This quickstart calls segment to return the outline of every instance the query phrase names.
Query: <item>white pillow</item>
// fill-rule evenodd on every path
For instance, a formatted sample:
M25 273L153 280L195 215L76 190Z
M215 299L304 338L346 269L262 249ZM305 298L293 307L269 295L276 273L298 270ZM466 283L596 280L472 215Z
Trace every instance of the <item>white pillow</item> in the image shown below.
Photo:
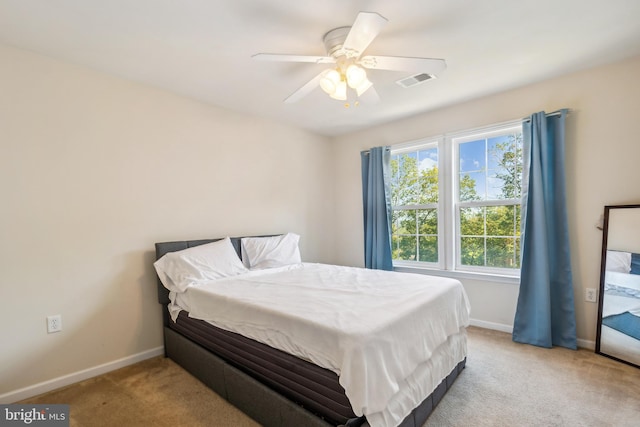
M269 237L241 238L241 244L243 261L245 265L253 270L271 268L300 263L301 259L298 244L300 236L293 233L288 233L284 235Z
M184 292L190 285L242 274L248 271L238 256L229 238L227 237L221 240L166 254L153 264L161 281L166 288L175 292Z
M628 274L631 270L631 253L627 252L622 252L618 251L608 250L606 257L606 270Z

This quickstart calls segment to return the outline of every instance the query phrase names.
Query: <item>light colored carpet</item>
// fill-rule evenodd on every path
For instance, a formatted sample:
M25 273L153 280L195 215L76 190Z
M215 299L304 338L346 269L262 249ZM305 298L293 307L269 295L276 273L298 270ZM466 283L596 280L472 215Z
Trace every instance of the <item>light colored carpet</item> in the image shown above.
M255 427L259 425L213 392L198 380L168 358L157 357L106 374L71 385L19 403L48 404L70 404L70 427L176 427L180 426L191 427Z
M424 427L465 426L481 427L486 426L524 427L533 426L609 426L613 427L640 426L640 369L617 362L583 349L576 351L560 348L547 349L514 343L509 334L470 327L467 366L426 423Z
M609 426L613 427L640 426L640 370L595 354L589 350L545 349L513 343L509 334L471 327L469 331L469 354L466 368L426 422L425 427L470 426L476 427L487 426L523 427L536 426ZM249 427L258 425L218 396L169 359L154 358L20 403L70 403L71 426L217 426Z

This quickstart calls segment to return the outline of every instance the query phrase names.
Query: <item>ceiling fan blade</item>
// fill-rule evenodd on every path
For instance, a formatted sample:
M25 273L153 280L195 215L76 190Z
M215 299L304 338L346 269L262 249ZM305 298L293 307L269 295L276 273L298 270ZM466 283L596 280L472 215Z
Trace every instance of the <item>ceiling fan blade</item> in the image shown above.
M268 61L285 62L302 62L311 63L326 64L335 63L335 59L331 57L325 56L310 56L300 55L278 54L274 54L260 53L252 56L253 59L260 60Z
M404 57L384 56L365 56L358 62L364 67L370 69L391 70L398 71L421 72L437 75L446 69L446 63L444 59Z
M289 103L294 103L298 101L310 93L318 86L321 79L325 72L325 70L316 76L301 87L284 100L284 103L291 104Z
M384 26L388 21L387 19L375 12L360 12L357 17L343 45L343 48L348 56L355 58L360 56L379 33Z

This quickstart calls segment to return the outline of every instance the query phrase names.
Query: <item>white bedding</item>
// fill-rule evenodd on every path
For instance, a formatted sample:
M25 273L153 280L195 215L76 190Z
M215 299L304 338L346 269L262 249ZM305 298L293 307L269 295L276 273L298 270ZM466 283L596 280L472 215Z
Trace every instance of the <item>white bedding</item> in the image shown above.
M623 273L610 271L606 271L605 276L605 283L613 285L626 287L632 289L640 291L640 275L634 274Z
M640 299L623 296L607 294L604 300L602 317L606 317L627 312L640 317ZM611 285L631 289L636 291L640 291L640 275L622 273L611 271L606 271L605 278L605 285Z
M171 294L170 310L174 321L181 309L188 311L192 317L207 321L218 327L238 333L310 361L337 373L356 415L365 415L372 427L395 426L437 386L442 377L432 378L429 369L431 356L438 355L441 364L454 366L466 356L466 338L465 329L469 322L469 302L460 281L447 278L318 264L304 263L286 267L257 271L187 287L185 292ZM436 371L448 373L451 368L442 367Z

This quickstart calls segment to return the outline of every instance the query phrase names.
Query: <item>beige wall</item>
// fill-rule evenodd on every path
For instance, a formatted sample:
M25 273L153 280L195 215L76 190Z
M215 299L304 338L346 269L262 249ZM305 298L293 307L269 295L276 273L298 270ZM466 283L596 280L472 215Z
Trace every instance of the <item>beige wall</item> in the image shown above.
M640 71L640 57L630 60L578 73L445 108L338 138L334 142L334 152L337 160L336 175L337 183L335 205L335 263L357 265L363 264L360 165L359 151L375 146L390 145L436 135L518 119L540 110L549 112L566 107L573 110L567 120L566 168L568 203L578 334L583 346L595 342L597 305L584 300L585 288L598 288L602 234L595 226L606 204L640 203L640 168L638 164L640 157L640 85L636 84ZM505 329L512 327L518 289L517 285L469 280L462 280L470 296L473 317L478 323Z
M0 398L22 395L15 390L42 390L32 387L80 372L152 352L161 347L160 307L154 300L153 243L158 241L232 235L293 231L302 235L301 248L305 260L362 266L362 235L360 150L519 118L539 110L574 109L568 121L567 168L569 210L579 337L590 342L595 339L596 304L584 303L584 287L598 287L601 233L594 227L605 204L640 202L638 166L640 123L637 119L640 89L634 82L640 73L640 58L588 71L431 112L410 119L331 140L304 131L206 105L151 88L19 50L0 46L0 247L0 287L6 299L0 314ZM484 325L508 328L512 323L518 286L463 279L472 303L473 318ZM63 332L46 334L45 316L62 314Z
M329 202L333 196L331 146L328 139L282 125L209 106L148 87L0 45L0 195L0 287L3 297L0 326L0 396L23 388L162 347L160 306L155 301L155 280L152 268L154 242L170 240L291 231L301 234L301 253L306 260L327 261L331 243ZM46 315L62 314L63 332L46 333Z

